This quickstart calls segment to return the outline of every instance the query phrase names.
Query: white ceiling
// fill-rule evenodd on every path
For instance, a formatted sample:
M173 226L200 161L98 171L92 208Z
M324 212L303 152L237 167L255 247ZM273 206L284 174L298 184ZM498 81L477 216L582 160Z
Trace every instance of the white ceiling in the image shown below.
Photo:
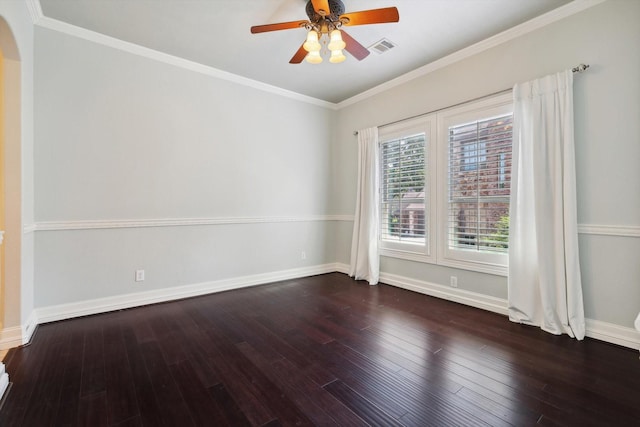
M397 6L401 22L348 27L348 33L367 48L384 37L395 43L397 47L381 55L372 53L361 62L347 54L347 60L340 64L323 63L318 65L305 63L294 65L287 63L305 39L305 29L296 29L251 35L250 27L254 25L307 19L305 12L306 0L39 0L44 16L188 60L325 101L337 103L471 45L566 4L572 0L343 0L347 12Z

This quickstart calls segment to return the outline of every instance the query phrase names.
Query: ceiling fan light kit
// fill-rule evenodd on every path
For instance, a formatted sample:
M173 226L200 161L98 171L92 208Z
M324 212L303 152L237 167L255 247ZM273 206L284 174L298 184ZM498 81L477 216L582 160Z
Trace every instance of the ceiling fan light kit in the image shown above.
M335 50L331 51L331 55L329 61L332 63L338 63L342 62L347 59L345 55L344 55L342 50L341 49L339 50Z
M314 30L310 30L307 35L306 41L305 42L303 46L306 51L309 52L320 51L322 46L319 42L319 39L318 32Z
M330 41L328 45L328 49L333 52L333 51L340 50L344 49L346 47L346 43L343 41L340 30L336 29L331 32L330 37Z
M318 64L322 62L323 62L323 60L321 56L319 51L312 51L307 54L306 57L307 62L311 63L312 64Z
M399 22L399 15L396 7L368 10L357 12L345 13L345 8L342 0L309 0L305 8L309 21L295 21L255 26L251 27L251 33L257 33L298 28L305 28L307 32L306 40L294 55L289 62L293 64L301 63L305 58L309 63L317 64L323 61L321 53L323 42L330 53L329 62L334 63L340 63L346 59L343 50L345 50L359 60L364 59L370 52L341 28L347 26L395 22Z

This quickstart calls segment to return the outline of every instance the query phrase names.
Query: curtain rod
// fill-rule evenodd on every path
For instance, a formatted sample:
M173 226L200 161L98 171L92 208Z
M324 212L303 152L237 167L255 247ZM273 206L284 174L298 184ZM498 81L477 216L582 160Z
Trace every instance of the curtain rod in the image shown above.
M479 97L442 108L434 110L398 120L383 124L377 127L382 127L390 125L404 121L409 120L430 114L465 104L467 103L476 101L481 99L506 93L512 90L512 87L507 89L501 90L496 92ZM580 64L577 66L572 68L571 71L574 73L580 73L585 71L591 66L588 64ZM356 136L358 135L358 131L354 131L352 135Z

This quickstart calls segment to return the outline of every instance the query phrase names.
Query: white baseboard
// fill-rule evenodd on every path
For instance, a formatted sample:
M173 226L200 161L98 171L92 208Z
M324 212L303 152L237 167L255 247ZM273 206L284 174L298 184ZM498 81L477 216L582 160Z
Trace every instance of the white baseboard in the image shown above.
M332 272L348 273L350 267L342 262L226 279L144 292L128 294L52 306L37 308L22 326L0 329L0 349L6 349L25 344L29 341L38 324L163 302L270 283ZM383 272L380 276L380 281L386 284L504 315L508 315L507 300L474 292ZM633 349L640 350L640 333L632 328L586 318L586 335L592 338ZM0 387L3 380L0 374Z
M38 308L36 310L38 322L45 323L78 317L140 306L170 301L219 292L304 277L337 271L334 264L322 265L226 279L195 284L121 295L71 303Z
M22 345L29 343L39 323L40 323L37 314L36 310L33 310L25 323L21 326L22 332Z
M386 284L452 301L504 315L508 315L508 303L506 299L498 298L460 289L432 283L397 275L381 272L380 281ZM633 349L640 350L640 333L633 328L591 319L585 319L586 327L586 336L599 340ZM336 267L336 271L348 274L349 265L339 263Z
M0 350L5 350L22 345L26 342L22 340L24 336L22 326L14 326L16 327L3 328L0 332Z
M33 310L30 315L23 325L1 329L0 332L0 350L6 350L26 344L30 341L38 323L38 319L35 310Z
M614 324L591 319L585 319L586 325L586 336L603 341L638 350L640 350L640 332L634 329Z
M5 366L4 363L0 362L0 401L8 387L9 383L9 379L8 375L5 370Z
M380 281L387 284L439 298L456 302L470 306L505 315L509 314L508 313L506 300L457 288L453 288L446 286L423 281L387 273L380 273Z

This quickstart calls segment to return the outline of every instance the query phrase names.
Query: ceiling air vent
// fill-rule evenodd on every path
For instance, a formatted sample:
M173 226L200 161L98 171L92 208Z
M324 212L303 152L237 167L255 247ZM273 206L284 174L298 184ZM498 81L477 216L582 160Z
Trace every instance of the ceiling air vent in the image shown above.
M378 54L382 54L392 49L396 46L394 43L387 39L382 39L380 40L369 47L369 50L372 51L376 52Z

